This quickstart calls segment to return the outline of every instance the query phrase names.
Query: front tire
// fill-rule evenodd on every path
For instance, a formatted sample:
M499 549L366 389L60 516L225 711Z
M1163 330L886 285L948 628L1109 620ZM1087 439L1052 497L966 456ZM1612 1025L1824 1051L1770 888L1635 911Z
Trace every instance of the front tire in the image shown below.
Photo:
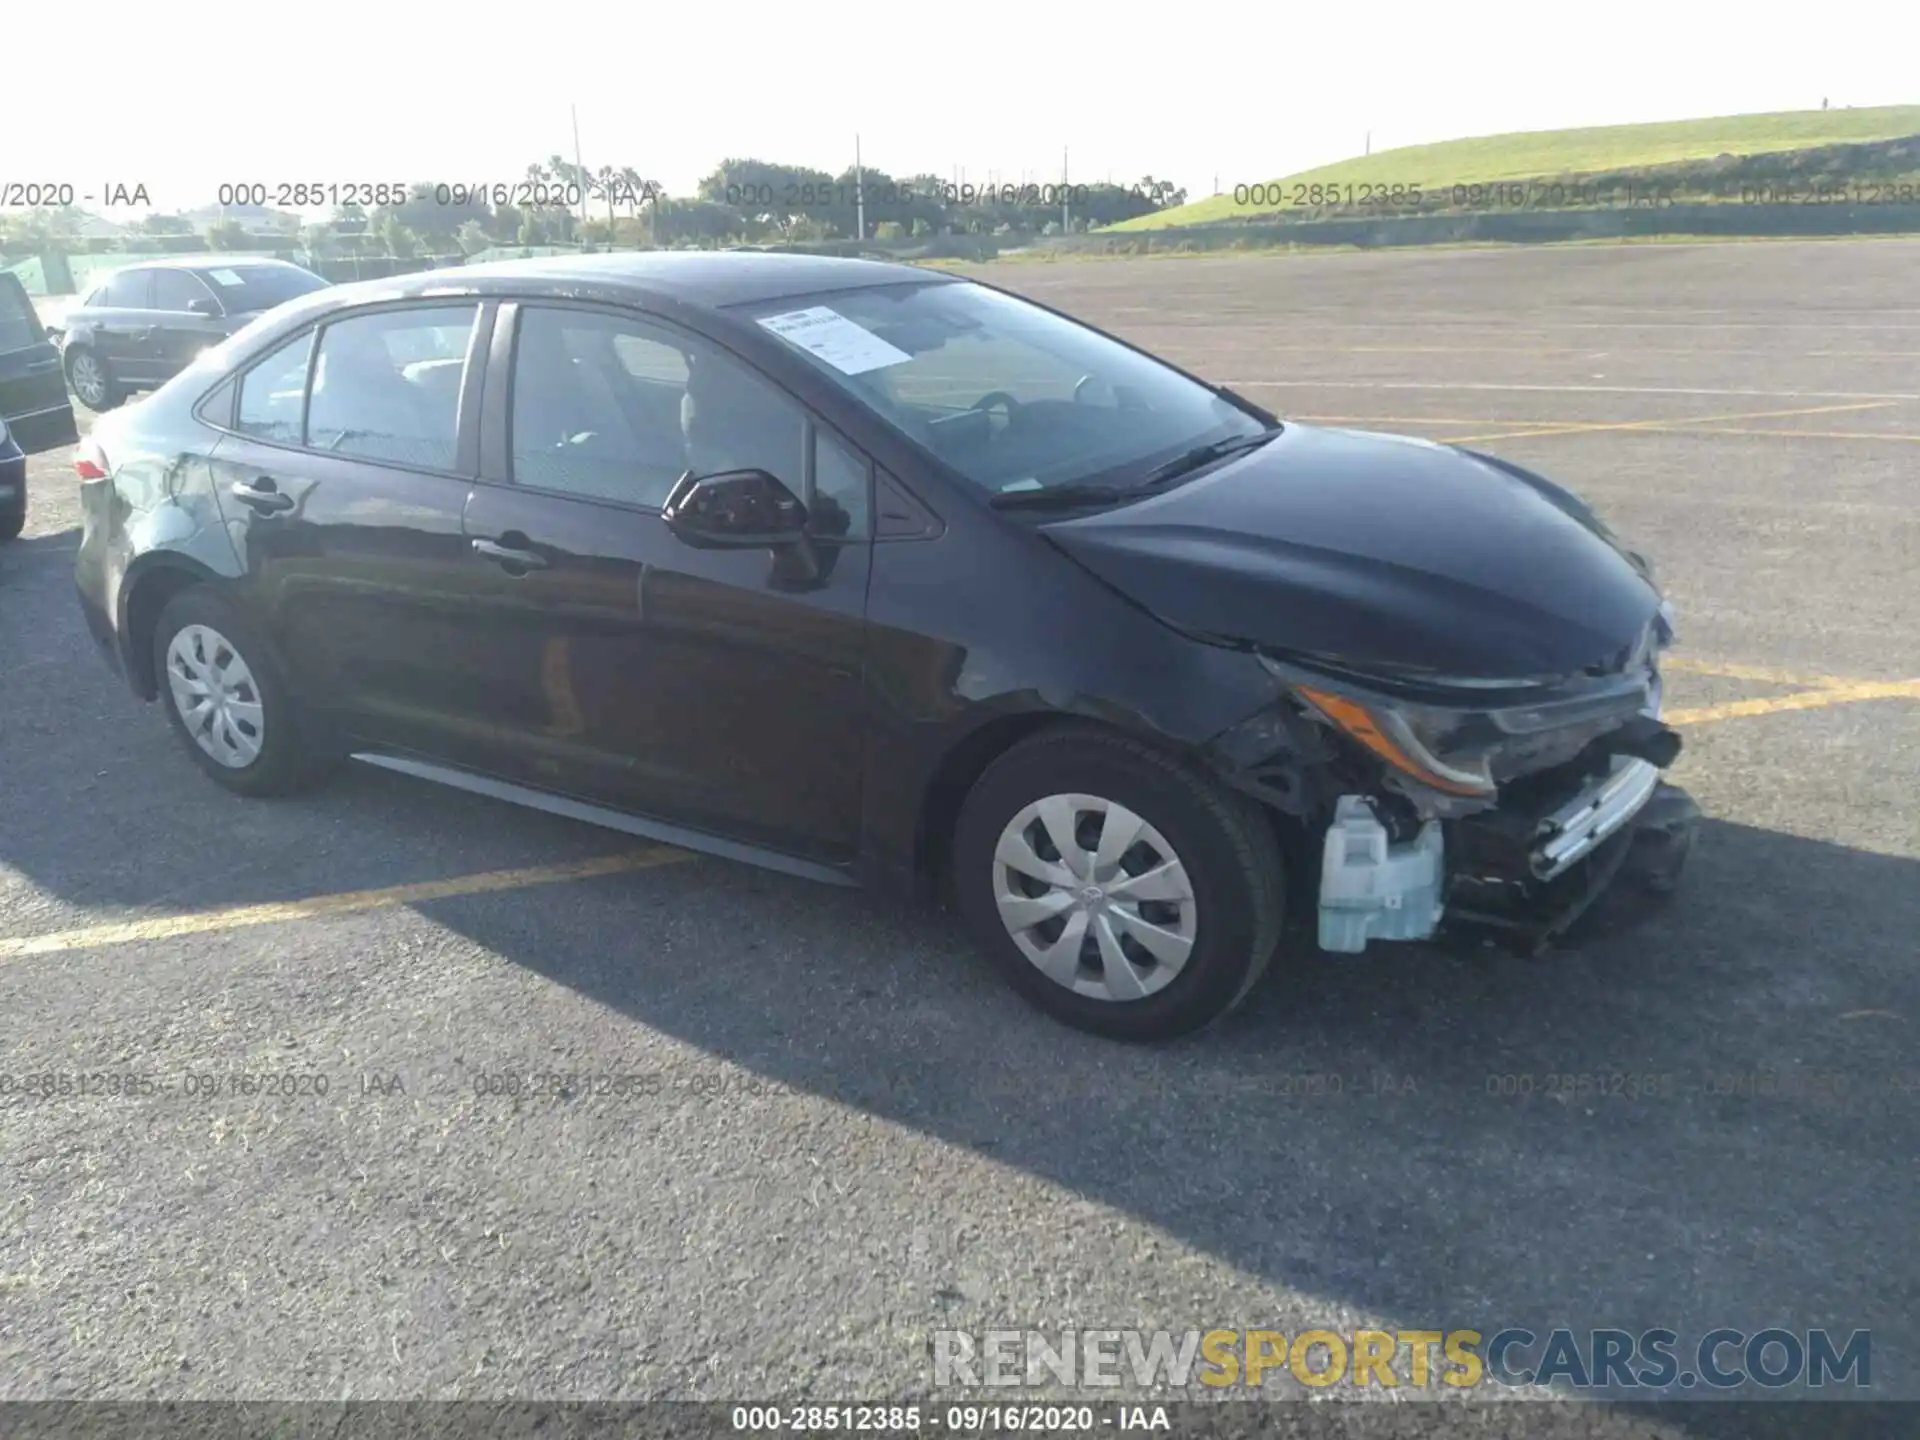
M23 532L27 514L27 497L25 484L23 479L18 495L13 501L0 503L0 543L12 541Z
M984 773L962 807L953 843L954 883L959 905L987 954L1023 996L1059 1021L1102 1036L1135 1041L1168 1039L1200 1028L1227 1014L1253 988L1280 942L1284 909L1284 860L1269 821L1254 803L1158 750L1121 736L1078 726L1045 732L1013 747Z
M154 632L154 671L170 725L198 767L229 790L248 796L286 794L303 787L315 773L303 735L300 715L269 651L246 621L210 589L199 585L176 594L163 609Z
M63 365L69 389L90 410L100 413L116 408L125 398L126 392L113 376L106 362L86 346L68 347L63 356Z

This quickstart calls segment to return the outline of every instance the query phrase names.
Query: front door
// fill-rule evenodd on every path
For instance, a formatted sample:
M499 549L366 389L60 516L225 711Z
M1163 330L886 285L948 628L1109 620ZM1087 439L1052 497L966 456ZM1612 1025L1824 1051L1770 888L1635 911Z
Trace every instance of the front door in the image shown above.
M486 657L483 696L491 725L517 735L516 779L730 836L824 859L849 858L857 845L863 732L861 667L870 536L870 465L784 392L712 342L629 312L533 304L500 316L491 367L508 367L511 385L489 383L487 462L466 513L465 533L489 579L471 618L475 652ZM748 467L766 468L808 503L816 532L805 554L692 550L667 531L659 509L680 474Z
M158 362L153 335L156 317L152 310L153 269L128 269L111 276L100 299L86 308L94 312L93 346L115 381L145 387L157 379Z
M225 339L226 327L219 315L220 306L208 287L189 270L158 269L154 273L153 324L150 339L156 375L167 379L187 367L201 352ZM215 314L198 313L189 307L195 302Z

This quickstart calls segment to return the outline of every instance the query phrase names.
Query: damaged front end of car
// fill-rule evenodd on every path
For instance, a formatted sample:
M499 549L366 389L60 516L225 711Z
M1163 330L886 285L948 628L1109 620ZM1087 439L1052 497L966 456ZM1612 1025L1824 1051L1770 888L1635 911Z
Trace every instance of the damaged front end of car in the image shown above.
M1673 639L1671 612L1664 604L1633 645L1575 674L1521 679L1488 679L1349 665L1328 657L1257 650L1260 662L1285 688L1277 705L1216 741L1215 759L1238 786L1301 822L1310 842L1301 858L1317 889L1317 931L1322 949L1359 954L1373 940L1493 939L1534 954L1562 939L1615 884L1631 883L1649 898L1672 892L1687 858L1700 812L1690 797L1661 777L1680 752L1682 738L1661 720L1660 654Z

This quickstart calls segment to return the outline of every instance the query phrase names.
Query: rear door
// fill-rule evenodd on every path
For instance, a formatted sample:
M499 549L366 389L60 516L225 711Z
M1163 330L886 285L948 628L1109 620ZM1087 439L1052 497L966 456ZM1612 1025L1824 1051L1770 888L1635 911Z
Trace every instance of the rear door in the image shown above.
M137 268L113 274L97 307L89 307L93 345L99 358L104 360L114 380L143 387L154 382L158 370L157 355L152 336L156 321L152 308L154 270Z
M285 342L244 372L213 461L218 497L245 564L245 604L269 632L303 701L329 714L351 734L377 744L472 764L488 750L472 740L463 712L465 658L460 650L477 575L461 524L477 461L477 382L489 313L476 301L440 299L348 312ZM423 366L415 355L446 361Z
M516 779L826 861L848 858L857 844L863 728L861 669L870 542L870 463L777 386L714 343L632 311L535 303L503 308L493 339L482 469L464 525L482 580L464 648L478 666L472 700L489 731L508 738ZM668 532L659 510L680 474L750 466L766 468L809 504L816 521L810 566L792 552L692 550Z
M203 281L190 270L158 269L154 271L152 300L154 325L149 340L157 373L167 379L186 367L203 350L221 342L227 332L219 303ZM214 314L195 313L190 307L196 301Z
M74 442L77 438L75 419L63 377L57 347L48 340L32 304L16 275L0 270L0 419L23 452L36 453Z

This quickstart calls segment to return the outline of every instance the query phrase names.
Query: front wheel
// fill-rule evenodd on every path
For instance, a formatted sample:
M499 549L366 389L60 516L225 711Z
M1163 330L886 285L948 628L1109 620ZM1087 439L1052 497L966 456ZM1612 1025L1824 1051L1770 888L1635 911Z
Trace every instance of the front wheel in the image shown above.
M1068 1025L1117 1039L1157 1041L1197 1029L1225 1015L1252 989L1280 942L1284 903L1284 861L1268 819L1253 803L1156 749L1116 735L1077 727L1046 732L1014 747L988 768L964 803L953 844L954 880L959 905L987 953L1024 997Z
M23 532L27 514L27 497L24 479L20 485L18 495L12 501L0 500L0 544L16 539Z

